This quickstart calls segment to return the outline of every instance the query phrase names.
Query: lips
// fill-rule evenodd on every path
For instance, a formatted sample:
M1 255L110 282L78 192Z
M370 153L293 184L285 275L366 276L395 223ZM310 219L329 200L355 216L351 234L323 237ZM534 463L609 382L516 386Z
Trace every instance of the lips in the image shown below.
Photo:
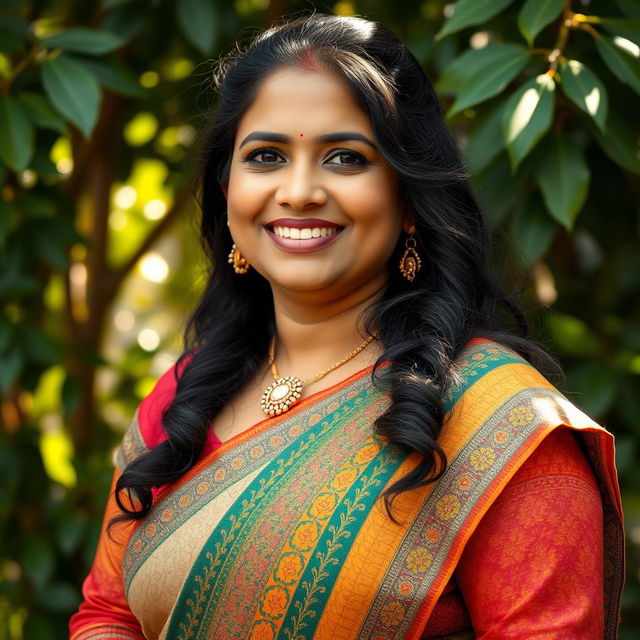
M345 228L326 220L311 218L302 219L294 218L282 218L271 221L264 227L267 233L276 246L286 251L301 252L314 251L325 247L333 243Z

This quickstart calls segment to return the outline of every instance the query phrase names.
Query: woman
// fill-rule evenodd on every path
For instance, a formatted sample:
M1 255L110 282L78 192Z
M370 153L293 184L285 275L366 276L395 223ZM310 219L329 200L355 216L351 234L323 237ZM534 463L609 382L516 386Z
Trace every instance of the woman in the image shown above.
M397 37L373 21L317 14L269 28L245 51L225 60L219 75L221 102L205 142L201 177L202 239L212 263L211 277L188 327L185 352L142 403L118 453L114 485L95 562L84 588L84 601L71 623L73 640L105 638L476 638L615 638L622 573L621 511L610 435L573 407L528 361L545 357L527 338L523 316L487 275L488 236L484 218L469 188L456 148L445 128L434 93L415 59ZM519 334L504 329L499 306L516 321Z

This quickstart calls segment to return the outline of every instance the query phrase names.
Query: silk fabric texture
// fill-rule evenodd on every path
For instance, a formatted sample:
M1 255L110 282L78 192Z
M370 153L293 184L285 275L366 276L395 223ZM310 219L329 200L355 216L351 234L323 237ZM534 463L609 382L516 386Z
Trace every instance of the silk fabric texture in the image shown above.
M577 498L580 509L566 530L592 541L592 554L605 570L590 603L566 601L548 608L558 632L534 636L542 638L616 638L623 571L622 511L614 465L612 436L584 415L518 355L491 341L473 341L458 361L459 381L446 399L447 417L438 441L448 457L448 470L438 482L401 494L392 505L397 524L388 519L380 494L417 464L420 458L386 442L373 429L374 420L388 407L389 397L371 384L370 368L300 402L289 413L263 421L223 444L211 439L201 461L177 483L155 492L152 510L142 522L117 525L101 537L94 565L84 587L85 601L70 623L73 640L112 638L318 639L483 638L526 637L473 630L473 603L465 604L456 587L456 566L469 580L469 550L476 548L478 562L488 550L497 555L495 568L511 565L497 560L519 549L503 549L492 536L491 522L499 508L516 520L505 498L512 494L531 511L515 526L542 525L535 510L537 485L514 482L531 474L533 460L546 460L547 472L559 446L575 464L569 482L567 513ZM140 407L118 451L115 479L128 463L163 439L159 425L147 426ZM551 547L515 563L514 581L545 574L544 560L554 557ZM571 610L592 607L590 629L573 636L562 630L563 618L571 625ZM503 576L504 598L514 597L507 587L511 576ZM111 498L104 521L118 512ZM555 474L546 472L541 481L549 485ZM166 407L172 393L155 400ZM531 606L530 620L544 618ZM590 508L591 517L578 520Z

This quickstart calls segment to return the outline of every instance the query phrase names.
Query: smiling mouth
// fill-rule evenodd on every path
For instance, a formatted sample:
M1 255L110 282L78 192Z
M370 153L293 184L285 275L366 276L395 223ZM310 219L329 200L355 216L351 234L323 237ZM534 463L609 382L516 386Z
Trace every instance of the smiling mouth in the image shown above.
M268 227L275 235L284 238L289 238L299 240L307 240L330 236L340 232L343 228L338 226L330 227L290 227L277 225Z
M264 227L269 237L278 248L286 252L301 253L315 252L333 244L344 230L345 227L333 224L323 220L310 220L303 222L295 220L290 221L282 219Z

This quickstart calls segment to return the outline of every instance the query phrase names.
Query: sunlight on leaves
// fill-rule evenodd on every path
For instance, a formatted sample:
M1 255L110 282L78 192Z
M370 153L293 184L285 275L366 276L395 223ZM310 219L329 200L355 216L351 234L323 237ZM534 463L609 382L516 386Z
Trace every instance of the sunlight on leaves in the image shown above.
M165 63L162 68L162 74L165 80L176 81L181 80L189 76L194 67L194 62L186 58L173 58Z
M620 36L613 37L614 44L625 51L629 54L635 58L640 58L640 46L628 39Z
M159 74L155 71L146 71L140 75L139 79L140 85L144 88L151 88L155 87L158 83L160 78Z
M70 141L68 137L64 136L59 138L53 145L49 154L50 159L55 165L58 171L63 174L69 174L73 169L73 161Z
M134 387L134 392L137 397L142 400L145 397L152 391L158 379L149 376L145 376L138 381Z
M555 343L566 353L572 355L587 355L592 356L597 353L598 345L597 340L587 325L584 321L574 316L558 312L551 312L548 317L548 324L550 331Z
M515 168L537 143L551 125L554 109L554 102L555 82L549 75L543 74L522 86L508 102L505 108L503 124L503 133L513 168Z
M343 1L335 3L333 10L336 15L345 16L352 16L356 14L356 9L353 2Z
M60 312L63 310L65 301L65 293L64 282L62 274L53 273L46 287L44 294L44 299L48 309L55 312Z
M49 412L55 412L60 411L60 400L62 387L66 374L63 366L52 366L40 378L39 383L32 397L32 410L34 417L39 417Z
M140 112L126 124L123 130L123 135L126 141L130 146L137 147L147 144L156 134L158 130L158 120L155 115L149 112Z
M49 477L53 480L67 487L71 487L75 486L77 479L75 470L71 462L73 451L72 445L68 435L62 431L52 432L46 431L41 435L40 444L40 448L44 466Z

